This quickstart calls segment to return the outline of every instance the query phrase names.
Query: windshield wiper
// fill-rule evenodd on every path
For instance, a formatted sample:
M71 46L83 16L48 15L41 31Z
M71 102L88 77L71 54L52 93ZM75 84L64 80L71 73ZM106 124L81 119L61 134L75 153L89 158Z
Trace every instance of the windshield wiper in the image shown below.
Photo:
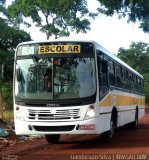
M38 64L39 56L34 54L35 55L31 55L32 60L33 58L34 64L38 65L36 64Z

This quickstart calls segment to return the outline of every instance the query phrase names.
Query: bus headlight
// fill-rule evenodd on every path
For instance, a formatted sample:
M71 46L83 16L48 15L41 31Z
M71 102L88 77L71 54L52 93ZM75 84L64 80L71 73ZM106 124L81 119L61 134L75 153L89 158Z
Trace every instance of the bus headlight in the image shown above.
M92 104L91 107L90 105L87 111L84 119L90 119L95 117L95 108Z
M19 107L17 105L16 110L16 115L15 113L16 116L15 117L20 120L24 121L24 118L22 113Z

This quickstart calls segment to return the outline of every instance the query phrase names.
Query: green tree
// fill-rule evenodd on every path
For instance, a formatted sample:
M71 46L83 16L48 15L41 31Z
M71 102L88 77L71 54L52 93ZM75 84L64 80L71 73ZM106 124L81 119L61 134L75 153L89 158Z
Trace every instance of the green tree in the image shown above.
M13 51L20 42L22 42L26 41L31 40L31 38L29 34L24 31L19 29L19 28L12 27L10 26L6 23L5 22L1 17L0 19L0 29L1 27L0 34L0 49L6 50L10 50Z
M145 91L146 103L149 104L149 44L148 44L141 42L136 42L138 43L132 42L132 44L131 44L129 49L120 48L118 52L117 56L133 68L139 72L144 76L145 84L144 82L145 86L144 87Z
M50 36L54 35L55 37L56 38L70 35L70 32L74 31L77 33L81 32L86 33L90 28L90 22L88 18L89 17L93 17L97 14L90 13L87 7L87 1L85 0L44 0L46 1L40 0L31 0L33 1L27 0L15 0L12 5L8 8L8 10L12 17L15 18L18 23L21 23L28 24L29 27L33 22L38 28L39 26L40 30L40 31L44 32L47 36L48 40ZM26 16L27 17L29 17L33 20L30 24L25 21Z
M145 80L145 84L144 88L145 92L146 104L148 104L149 106L149 73L144 73L146 74L143 74Z
M11 80L7 82L3 82L1 78L1 75L0 78L0 94L1 94L0 96L3 96L0 98L3 98L3 101L5 105L4 106L6 110L8 110L12 109L13 104L12 97L13 97L12 94L12 74L13 66L13 62L10 63L11 62L7 62L9 63L8 67L10 69L8 69L10 73L9 72L9 76ZM7 61L7 59L13 58L12 57L14 54L14 52L9 52L5 50L5 51L1 49L0 50L0 67L2 64L3 63ZM2 73L1 72L1 66L0 68L0 76Z
M102 13L108 16L113 16L116 12L119 16L119 18L127 17L128 18L128 22L133 22L140 21L140 28L142 28L144 32L149 32L149 1L147 0L97 0L99 1L101 5L100 8L98 8L99 13Z
M11 59L14 55L14 50L18 44L19 43L25 41L31 40L31 39L30 35L22 30L21 30L13 23L14 21L15 20L11 19L4 5L0 5L0 96L2 95L3 100L5 105L6 110L8 109L12 109L13 104L12 99L12 83L13 61L11 62L7 60ZM7 63L8 65L8 71L9 81L7 82L2 81L1 76L1 66L3 63Z
M148 73L149 71L149 45L146 43L140 42L134 43L136 42L132 42L132 44L131 44L129 49L120 48L118 52L117 56L133 68L135 69L142 74L144 73Z
M12 50L11 51L15 49L18 44L18 43L31 40L31 38L29 34L24 31L19 29L16 25L16 21L11 18L5 7L6 6L0 5L0 14L1 12L0 19L0 49L5 50L10 50L8 51Z

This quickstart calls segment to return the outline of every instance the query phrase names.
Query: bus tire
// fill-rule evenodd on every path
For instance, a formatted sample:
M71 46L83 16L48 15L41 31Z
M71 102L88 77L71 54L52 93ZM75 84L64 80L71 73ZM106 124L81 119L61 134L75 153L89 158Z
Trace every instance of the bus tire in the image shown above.
M132 129L136 129L138 126L138 110L136 108L135 116L135 120L134 121L130 123L130 125Z
M134 121L127 124L126 123L126 128L130 130L132 129L133 130L137 128L138 126L138 109L136 109L135 113L135 117Z
M48 143L58 143L60 138L60 135L58 134L52 134L48 135L45 135L45 138Z
M115 126L116 128L115 123L115 119L114 114L112 114L110 122L110 130L107 131L102 133L102 140L105 142L110 142L113 137L115 130Z

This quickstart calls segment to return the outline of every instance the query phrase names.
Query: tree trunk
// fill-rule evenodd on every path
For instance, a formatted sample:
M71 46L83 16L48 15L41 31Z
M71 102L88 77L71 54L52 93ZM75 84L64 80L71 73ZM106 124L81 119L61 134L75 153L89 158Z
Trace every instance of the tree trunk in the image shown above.
M2 93L0 91L0 119L3 119L3 102Z
M49 40L50 36L48 32L47 35L47 40Z

